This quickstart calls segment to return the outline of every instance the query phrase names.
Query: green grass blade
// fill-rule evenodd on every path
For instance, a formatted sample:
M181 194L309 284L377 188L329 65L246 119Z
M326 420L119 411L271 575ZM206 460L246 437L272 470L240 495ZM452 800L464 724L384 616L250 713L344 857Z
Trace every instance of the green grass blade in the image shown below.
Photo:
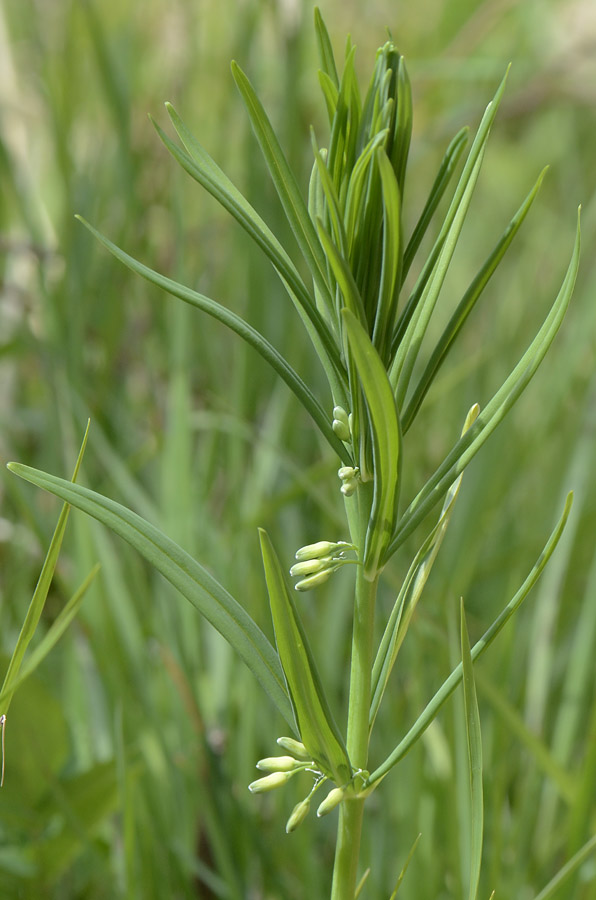
M395 536L388 550L388 557L393 553L441 498L448 487L463 470L507 414L529 383L550 347L561 324L573 292L579 263L580 243L579 212L575 243L568 269L559 293L544 322L527 350L501 387L481 413L473 426L456 444L404 513Z
M443 196L467 142L470 129L466 126L459 131L448 146L426 203L404 252L402 276L402 283L406 278L412 263L437 208Z
M561 517L532 569L518 591L485 633L471 650L472 661L476 661L491 644L507 622L521 605L540 576L560 539L571 509L573 496L571 492L568 497ZM367 783L373 785L380 781L410 750L436 716L443 705L455 690L462 680L462 666L460 663L452 672L430 701L409 731L389 756L370 776Z
M582 847L560 870L533 900L550 900L557 895L559 888L563 886L567 881L589 857L590 855L596 851L596 835L593 835Z
M278 273L296 308L325 367L331 363L337 373L342 374L341 362L334 339L326 323L321 316L309 291L288 254L264 221L197 140L171 105L165 104L172 122L188 153L183 152L154 121L153 123L161 140L172 155L185 171L212 195L241 226L269 259Z
M255 133L288 221L314 280L328 308L332 311L333 303L326 277L326 267L325 258L312 221L301 193L269 120L248 78L236 63L232 61L232 73L245 104Z
M460 604L461 628L462 671L467 744L470 781L471 830L469 900L477 900L479 885L482 854L484 812L483 801L482 766L482 747L479 712L474 678L473 665L463 602L461 599Z
M421 834L418 834L410 850L407 858L398 877L395 887L389 899L390 900L396 900L399 889L402 883L421 836Z
M69 514L69 507L66 502L62 509L49 547L24 621L3 682L1 694L5 699L2 714L7 714L11 701L15 683L21 667L25 653L39 623L54 574L64 535ZM78 475L87 443L90 424L88 420L77 460L73 471L72 482L76 480Z
M82 218L77 217L108 250L127 267L161 289L208 314L222 323L238 335L257 351L281 377L311 416L336 453L350 466L351 460L348 450L332 431L330 418L308 387L280 353L257 331L240 317L217 302L171 279L156 272L138 261L119 248Z
M536 765L546 776L556 789L558 793L568 804L572 804L576 794L576 781L558 761L541 738L527 726L522 716L506 698L503 691L481 672L477 672L475 677L477 686L481 694L490 704L501 719L508 733L516 738L525 748L528 754L532 756Z
M261 548L278 651L295 713L301 740L323 772L340 786L348 782L351 776L351 767L343 739L334 720L324 693L307 637L295 605L286 585L283 571L269 537L263 529L259 529Z
M155 527L127 508L93 491L62 479L17 463L9 463L8 468L23 479L57 496L101 522L130 544L172 584L225 638L251 670L287 722L293 726L293 714L285 687L282 670L276 651L244 608L196 561L185 551Z
M314 12L315 33L320 64L321 71L327 76L336 88L339 88L339 79L333 51L329 34L318 7L315 7Z
M402 427L405 434L413 421L434 379L472 310L507 251L525 218L538 192L547 169L543 169L536 183L512 219L489 256L469 286L438 342L402 416Z
M397 513L401 460L401 439L399 419L390 383L384 366L367 333L349 310L343 309L342 314L350 350L352 354L368 410L372 440L374 464L374 484L373 501L362 560L366 579L373 580L384 563L384 556L394 529Z
M40 642L30 654L18 672L5 682L0 692L0 709L6 709L5 703L9 703L13 694L20 686L37 668L57 643L68 627L78 612L85 595L94 578L100 570L100 566L96 564L80 586L60 612Z
M409 569L389 618L374 661L371 684L371 694L372 698L369 725L371 729L388 683L389 678L418 602L425 586L445 535L459 491L463 475L460 476L448 491L439 520L417 553ZM464 425L463 434L470 428L478 414L480 408L476 405L471 408Z

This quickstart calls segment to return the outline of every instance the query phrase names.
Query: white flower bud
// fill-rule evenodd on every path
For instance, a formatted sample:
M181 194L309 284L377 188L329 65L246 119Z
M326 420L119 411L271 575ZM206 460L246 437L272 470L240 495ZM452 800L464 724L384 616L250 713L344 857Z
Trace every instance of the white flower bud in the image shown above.
M337 788L332 789L319 806L317 810L317 817L321 817L331 812L343 800L345 793L344 788Z
M300 765L293 756L280 756L278 757L271 757L262 759L257 762L256 767L257 768L262 771L271 773L276 772L288 772L293 770Z
M311 575L295 584L295 590L300 591L307 591L324 583L327 581L334 570L333 568L327 568L315 574Z
M307 798L295 806L286 824L286 833L291 833L303 822L309 811L310 807L310 800Z
M251 783L247 788L253 793L258 793L267 792L283 785L284 785L294 772L275 772Z
M297 759L305 762L308 761L312 761L312 757L305 748L304 744L290 737L281 736L277 740L277 744L288 752Z
M299 561L315 559L328 556L334 552L344 542L338 542L320 541L315 543L307 545L301 548L296 552L295 557Z
M330 557L321 557L323 558L305 560L297 563L290 568L290 576L305 576L317 573L329 567L329 565L333 563L333 559Z

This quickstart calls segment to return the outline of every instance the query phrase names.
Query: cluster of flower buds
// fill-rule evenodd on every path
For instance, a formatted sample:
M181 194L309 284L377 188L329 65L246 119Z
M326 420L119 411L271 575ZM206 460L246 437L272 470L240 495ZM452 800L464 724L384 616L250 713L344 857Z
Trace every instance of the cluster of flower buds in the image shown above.
M309 811L312 797L315 792L327 779L316 768L313 760L303 744L290 737L279 737L277 743L291 755L266 758L261 760L256 764L259 770L268 773L263 777L258 779L249 785L249 790L253 793L262 793L267 792L283 785L297 772L310 772L314 777L314 784L308 795L295 806L286 824L286 832L291 833L302 823Z
M333 408L333 415L332 428L335 434L344 442L350 442L352 435L352 415L347 413L343 407L337 406Z
M301 548L296 552L295 557L298 561L290 570L290 576L301 578L295 585L295 589L299 591L306 591L326 582L333 572L342 565L356 560L346 558L345 550L355 550L355 545L340 541L336 542L320 541Z
M350 497L356 490L358 485L360 473L358 467L343 466L338 471L338 475L342 483L340 490L345 497Z

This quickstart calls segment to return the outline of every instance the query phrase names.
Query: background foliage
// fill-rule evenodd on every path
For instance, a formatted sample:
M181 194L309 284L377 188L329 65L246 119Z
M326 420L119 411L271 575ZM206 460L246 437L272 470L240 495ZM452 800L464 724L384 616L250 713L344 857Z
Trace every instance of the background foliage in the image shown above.
M296 547L335 532L341 519L334 464L291 395L252 353L220 326L151 288L112 259L72 217L78 211L132 255L236 309L267 335L298 368L316 374L316 363L274 275L212 201L172 162L145 116L148 111L166 128L163 100L169 100L272 227L285 227L228 70L232 57L249 73L304 184L311 166L310 122L324 135L310 6L293 2L90 2L7 0L0 10L0 454L68 477L89 415L93 423L84 465L85 483L135 508L207 564L271 634L256 527L266 526L288 566ZM596 710L593 658L596 641L596 484L593 478L596 414L594 291L596 88L596 16L589 1L458 0L360 4L320 3L339 58L349 30L366 80L387 25L406 57L414 89L414 133L405 213L412 228L447 143L462 124L476 125L509 60L514 62L470 215L448 282L455 303L544 165L552 165L527 223L441 374L415 425L420 483L444 455L472 403L490 397L532 337L563 276L574 234L576 204L583 201L583 264L569 315L539 375L466 475L452 523L396 674L375 753L383 759L459 656L458 605L464 595L472 643L521 583L572 487L577 496L564 540L531 599L476 669L484 742L486 825L482 892L530 900L595 830ZM103 567L76 621L43 666L15 696L7 731L7 778L0 796L0 884L9 897L301 898L326 896L334 824L325 819L286 837L282 827L294 802L291 786L279 796L250 797L246 787L283 726L222 640L120 541L74 512L42 624L48 626L96 561ZM465 883L466 766L461 697L457 697L373 798L364 851L372 870L365 896L386 898L418 832L423 833L399 895L406 900L460 897ZM0 482L0 652L9 659L58 514L58 504L6 474ZM342 603L343 573L300 605L318 638L316 654L341 722L350 602ZM596 862L589 860L557 897L587 900L593 890ZM396 589L416 542L393 561L389 579Z

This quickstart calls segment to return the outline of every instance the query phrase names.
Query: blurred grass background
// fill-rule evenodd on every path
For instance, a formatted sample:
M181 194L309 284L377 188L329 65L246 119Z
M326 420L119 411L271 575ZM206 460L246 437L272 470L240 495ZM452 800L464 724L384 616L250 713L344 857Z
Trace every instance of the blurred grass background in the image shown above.
M309 124L326 140L310 5L289 0L244 2L4 0L0 13L0 455L65 476L72 469L87 417L93 419L84 482L137 510L195 554L271 633L255 526L268 527L288 564L296 548L314 539L344 537L334 462L285 387L233 335L136 278L105 253L72 217L78 211L134 256L234 308L265 333L316 386L317 368L274 274L238 230L167 155L145 114L165 123L162 102L169 99L274 230L285 228L229 72L234 57L251 77L305 186L310 168ZM451 527L378 722L373 764L392 749L458 658L457 605L465 597L472 640L478 638L526 576L559 512L567 489L576 489L575 507L563 543L527 605L477 668L485 755L486 832L482 895L530 900L596 829L596 604L595 361L596 12L590 0L419 0L414 4L325 0L320 4L340 61L347 32L353 34L364 88L387 27L405 55L415 91L414 136L405 202L407 231L415 222L446 145L462 124L476 125L508 62L514 63L471 213L443 298L445 320L544 165L552 166L530 217L428 398L408 444L406 500L446 453L473 401L486 402L522 353L557 292L571 248L577 204L583 202L583 265L568 318L536 379L466 475ZM246 790L258 758L272 754L283 725L218 636L120 541L74 512L45 615L47 626L95 561L103 566L75 624L42 668L15 696L6 735L6 783L0 794L0 896L10 898L211 898L291 900L328 895L335 822L310 820L289 838L282 827L302 787L255 799ZM386 898L418 832L423 834L399 896L405 900L449 900L465 893L467 815L463 717L457 697L370 801L363 862L372 868L363 898ZM58 514L58 503L5 474L0 481L0 652L9 659ZM344 572L302 605L339 719L344 720L350 575ZM596 861L591 858L555 897L584 900L595 896ZM386 609L419 541L418 534L387 572Z

